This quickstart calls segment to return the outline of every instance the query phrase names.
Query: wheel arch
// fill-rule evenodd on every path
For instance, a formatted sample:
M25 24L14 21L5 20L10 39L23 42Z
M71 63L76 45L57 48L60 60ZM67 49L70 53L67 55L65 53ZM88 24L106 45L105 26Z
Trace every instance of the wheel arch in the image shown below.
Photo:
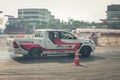
M84 57L89 57L91 53L92 49L90 46L84 46L79 50L79 54L80 54Z
M32 57L36 56L34 55L41 56L42 52L42 50L38 47L30 47L32 48L28 51L28 55ZM35 54L34 52L35 50ZM37 51L37 52L36 53L36 51Z
M92 49L91 46L87 45L83 45L79 50L80 55L82 50L82 49L87 48L90 50L91 53Z
M29 51L33 49L37 49L41 51L42 54L43 51L40 47L32 46L28 52L29 54Z

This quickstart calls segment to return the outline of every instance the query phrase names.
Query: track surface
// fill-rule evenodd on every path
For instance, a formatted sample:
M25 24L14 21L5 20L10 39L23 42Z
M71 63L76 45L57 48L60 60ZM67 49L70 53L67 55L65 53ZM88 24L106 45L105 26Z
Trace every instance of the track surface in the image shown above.
M110 47L97 47L95 52L89 57L88 58L84 58L80 56L80 62L81 66L75 66L73 62L75 58L67 55L54 55L45 57L37 58L27 58L17 55L15 55L4 50L5 51L1 50L0 53L0 80L120 80L120 46L114 46Z

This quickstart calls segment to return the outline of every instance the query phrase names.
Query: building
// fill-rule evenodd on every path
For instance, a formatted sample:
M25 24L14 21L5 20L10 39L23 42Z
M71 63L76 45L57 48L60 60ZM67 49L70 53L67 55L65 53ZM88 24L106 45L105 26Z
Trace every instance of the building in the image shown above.
M12 29L13 30L6 30L7 33L31 33L37 25L41 24L42 23L46 23L44 24L49 23L55 23L56 21L56 23L60 21L57 19L56 20L53 14L52 16L50 11L47 10L49 9L45 9L33 8L26 8L24 9L18 9L18 17L16 18L12 16L9 16L8 14L8 19L7 23L11 25L8 26L11 26ZM16 28L12 28L13 26Z
M101 19L102 22L107 25L108 28L116 29L120 29L120 4L111 4L113 5L108 5L107 8L106 15L107 13L107 18L105 19Z
M50 23L48 22L52 19L50 18L53 18L53 14L52 16L50 11L47 10L49 9L44 9L32 8L28 8L26 9L18 9L18 18L22 18L24 20L22 21L28 22L32 24L41 23Z
M109 20L110 19L120 19L120 5L109 5L107 8L107 13L106 11L107 15L107 19Z

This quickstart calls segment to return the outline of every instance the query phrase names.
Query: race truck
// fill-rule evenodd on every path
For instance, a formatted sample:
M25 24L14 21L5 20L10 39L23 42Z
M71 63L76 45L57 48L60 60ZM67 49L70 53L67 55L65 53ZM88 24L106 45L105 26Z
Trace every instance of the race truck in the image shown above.
M32 38L26 38L18 39L14 39L13 43L12 41L11 51L13 51L13 53L17 54L21 54L25 56L31 56L31 57L47 55L54 54L67 54L74 55L76 50L78 50L79 54L80 54L85 57L91 56L90 55L92 51L93 53L95 49L95 45L93 41L89 39L79 39L73 35L73 34L68 31L59 29L58 30L56 29L37 29L39 30L35 30L34 35Z

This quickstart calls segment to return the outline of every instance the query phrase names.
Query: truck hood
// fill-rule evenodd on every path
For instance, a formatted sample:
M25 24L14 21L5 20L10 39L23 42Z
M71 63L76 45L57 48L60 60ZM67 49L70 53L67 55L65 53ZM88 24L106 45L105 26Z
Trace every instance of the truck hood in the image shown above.
M92 42L90 43L94 44L94 41L91 39L83 38L79 38L77 39L81 42Z

